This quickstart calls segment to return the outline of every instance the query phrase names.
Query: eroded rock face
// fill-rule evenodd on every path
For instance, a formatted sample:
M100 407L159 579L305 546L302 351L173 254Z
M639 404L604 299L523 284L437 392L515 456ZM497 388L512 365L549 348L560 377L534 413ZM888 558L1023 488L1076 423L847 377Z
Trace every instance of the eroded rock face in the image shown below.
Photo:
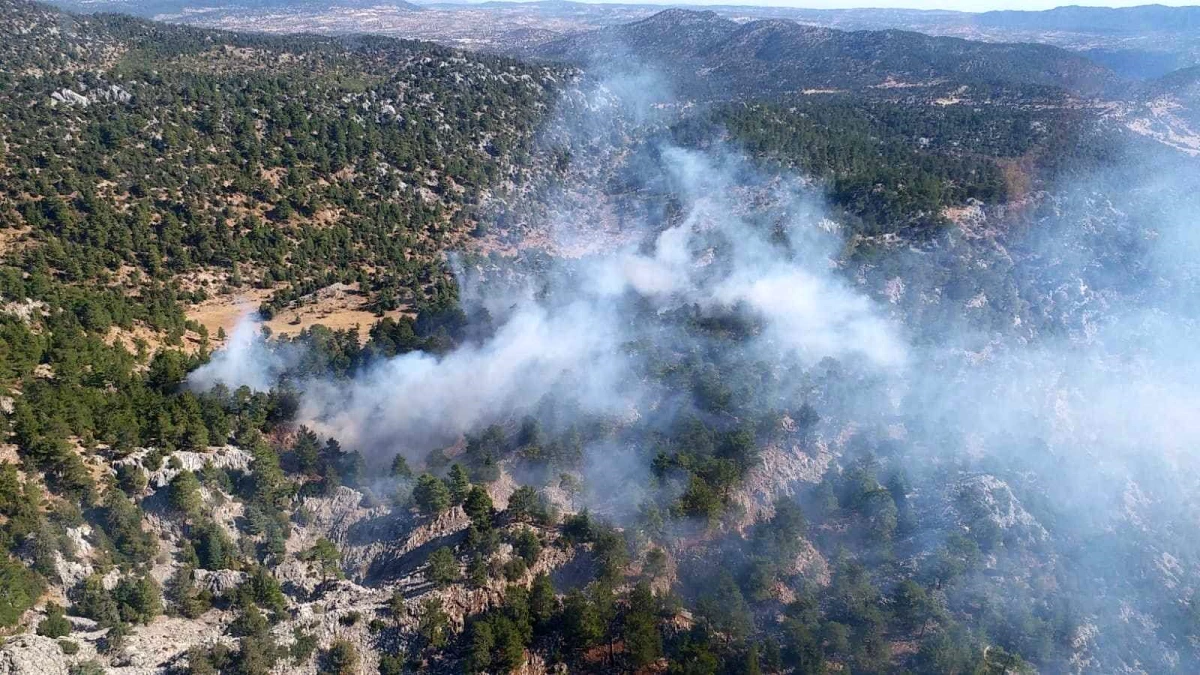
M219 642L233 642L224 634L227 623L234 617L225 612L213 611L195 620L176 617L159 617L146 626L139 626L126 640L126 644L118 655L113 658L108 672L126 675L155 675L168 672L173 664L182 658L189 648L196 645L209 645Z
M20 635L6 641L0 649L0 675L68 675L71 663L56 640L38 635Z
M67 88L51 93L51 105L58 105L86 107L91 103L89 98Z
M1004 533L1014 535L1023 540L1033 542L1044 541L1049 535L1045 528L1024 508L1007 483L992 475L982 474L965 478L958 483L955 490L955 509L960 520L968 527L993 527Z
M120 85L112 84L105 88L97 90L94 94L98 99L110 102L123 103L129 103L132 99L132 95Z
M194 572L194 580L197 588L201 590L207 590L216 595L223 595L234 590L246 580L247 576L245 572L230 570L221 570L211 571L197 568Z
M176 451L171 454L171 461L165 462L156 470L148 472L148 484L154 488L163 488L183 470L199 472L210 462L215 468L244 472L249 470L252 459L250 454L235 446L220 446L203 453L184 451ZM141 465L149 450L136 453L125 459L114 462L114 466L125 464Z
M820 482L833 459L833 455L823 444L815 443L808 447L795 443L768 446L760 455L761 461L747 476L744 487L736 498L745 510L748 523L767 518L773 515L773 502L779 495L791 496L797 484Z
M112 84L107 86L94 89L85 95L70 88L65 88L52 92L50 96L50 105L55 106L76 107L85 108L92 104L101 102L127 104L133 99L132 94L120 85ZM81 84L80 87L82 91L88 91L86 86Z
M220 642L232 645L234 641L225 633L232 613L213 610L194 620L175 617L158 617L147 625L134 626L121 649L117 653L99 654L98 650L107 632L88 620L71 616L72 633L65 639L77 645L78 653L69 656L64 654L58 640L33 634L18 635L0 646L0 675L68 675L72 666L92 660L103 665L106 673L117 675L160 675L171 672L175 666L186 660L185 654L192 646L208 646Z
M342 554L341 566L349 577L361 582L377 576L378 560L392 555L412 533L414 523L405 511L382 505L374 506L365 504L362 493L347 487L339 487L332 495L325 497L310 497L304 499L300 509L303 513L302 523L295 526L287 546L289 552L300 553L314 545L321 537L334 542ZM291 580L301 586L311 586L296 576L311 573L296 567L286 573Z
M748 474L742 487L734 497L745 513L742 525L747 526L773 516L775 498L793 496L798 485L819 483L834 461L835 451L826 440L813 437L799 430L795 421L785 416L780 423L780 430L783 435L779 442L769 444L760 452L760 461Z
M285 647L293 642L297 631L315 638L319 651L328 649L335 640L346 639L357 649L364 673L375 672L380 653L392 653L409 648L428 600L437 599L456 630L461 630L470 616L497 606L512 583L528 586L539 573L555 574L571 565L580 549L555 545L557 530L535 528L546 544L520 579L490 578L482 588L463 581L438 588L425 576L429 553L444 546L454 547L464 539L470 520L459 505L431 518L406 509L372 502L360 492L342 486L327 496L305 498L297 507L286 544L286 556L269 567L287 596L287 609L271 630L276 643ZM95 659L107 672L122 675L162 675L186 666L188 649L223 644L237 648L230 626L238 614L221 604L195 619L160 616L146 625L132 625L123 646L116 652L100 653L107 631L92 621L71 615L69 589L95 571L106 572L92 558L96 544L86 526L69 531L76 559L62 558L59 572L65 583L52 589L52 598L66 607L78 653L67 656L56 640L30 634L21 635L0 646L0 674L68 675L72 665ZM188 531L162 507L164 488L183 469L199 472L207 462L231 470L251 472L250 456L236 448L221 448L202 453L179 452L149 475L149 488L140 496L147 509L147 521L164 554L148 572L165 587L180 569L173 556L183 544ZM239 544L253 543L236 522L244 516L241 502L229 495L218 494L205 485L202 490L208 512ZM248 580L246 570L193 570L195 587L226 599ZM346 578L340 579L304 554L321 538L332 540L340 550ZM315 657L307 662L282 664L275 672L314 674L318 669ZM490 487L495 501L503 506L515 485L509 480ZM491 563L499 566L515 557L511 544L501 543ZM533 673L554 672L532 654L520 672ZM112 591L123 575L112 568L103 577L104 587ZM502 534L532 525L503 521L496 523ZM146 450L119 461L142 464ZM42 615L35 609L24 625L36 626ZM399 595L401 611L394 613L394 597Z
M54 561L55 571L64 589L72 588L81 582L95 571L91 561L94 552L91 543L87 540L92 533L90 525L85 524L79 527L65 529L70 545L70 558L61 551L54 551Z
M319 532L328 539L335 541L346 539L351 526L370 515L370 509L360 508L363 500L363 494L350 488L342 486L337 488L329 497L309 497L304 499L301 507L306 514L306 528Z

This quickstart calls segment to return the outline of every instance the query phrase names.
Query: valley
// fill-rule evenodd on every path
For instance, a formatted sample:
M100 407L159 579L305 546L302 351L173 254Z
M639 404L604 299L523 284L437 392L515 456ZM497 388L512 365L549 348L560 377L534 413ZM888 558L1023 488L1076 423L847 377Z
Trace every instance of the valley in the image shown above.
M46 5L0 0L0 602L0 674L85 675L470 672L793 673L1192 673L1200 662L1196 529L1197 290L1198 104L1182 13L1147 14L1138 39L1172 50L1180 69L1132 72L1088 53L1123 40L1102 12L1037 14L1042 32L1025 15L537 4L319 6L301 2L196 8L184 3Z

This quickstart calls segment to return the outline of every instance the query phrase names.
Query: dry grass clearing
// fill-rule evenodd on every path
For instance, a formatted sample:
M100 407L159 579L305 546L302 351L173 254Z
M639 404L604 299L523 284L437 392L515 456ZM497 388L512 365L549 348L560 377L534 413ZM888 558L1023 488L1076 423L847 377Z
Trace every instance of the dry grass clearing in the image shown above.
M334 330L356 329L361 343L368 339L370 327L381 318L367 306L367 300L359 291L356 285L334 284L298 300L291 306L278 312L266 325L274 335L293 336L318 324ZM206 327L214 346L221 344L216 338L220 328L228 335L243 317L256 311L260 305L270 297L271 291L267 289L247 289L231 294L214 297L189 309L187 316ZM385 316L398 317L405 311L402 309L388 312Z
M188 319L196 321L206 328L212 342L218 344L217 335L219 329L223 329L226 334L230 333L242 317L256 311L262 302L269 298L271 292L266 289L243 289L231 294L217 295L189 308L186 313Z

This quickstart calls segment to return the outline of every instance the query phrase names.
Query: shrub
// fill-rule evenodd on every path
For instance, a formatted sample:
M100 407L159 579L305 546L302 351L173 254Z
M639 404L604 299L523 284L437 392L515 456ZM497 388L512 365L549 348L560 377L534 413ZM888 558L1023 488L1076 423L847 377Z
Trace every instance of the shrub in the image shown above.
M334 641L325 656L325 664L320 673L331 675L356 675L359 667L359 656L353 644L346 640L340 639Z
M289 654L293 662L298 664L307 661L317 649L317 638L311 634L303 632L301 629L297 628L293 632L293 642L289 649Z
M37 634L43 636L53 638L57 638L66 636L70 634L72 627L70 623L64 616L62 607L54 603L49 603L46 608L46 616L39 624L37 628Z
M70 666L69 675L105 675L105 669L100 663L94 660L89 660Z
M80 648L78 644L71 640L62 639L58 640L58 644L64 655L72 656L78 653Z

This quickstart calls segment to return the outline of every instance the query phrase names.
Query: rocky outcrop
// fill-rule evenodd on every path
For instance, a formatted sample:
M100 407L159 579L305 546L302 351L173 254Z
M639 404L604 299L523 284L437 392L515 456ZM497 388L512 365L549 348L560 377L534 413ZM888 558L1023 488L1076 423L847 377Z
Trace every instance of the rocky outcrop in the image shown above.
M132 95L120 85L113 84L98 88L85 95L68 88L64 88L51 93L49 103L53 106L76 107L85 108L94 103L103 102L126 104L132 100Z
M792 496L798 483L819 483L835 457L825 441L807 442L796 433L794 422L789 418L785 418L782 423L783 429L788 435L783 441L769 445L761 452L760 461L748 474L742 488L734 498L746 513L742 523L747 526L772 516L775 499L781 496Z
M107 87L101 88L95 91L91 96L95 99L123 104L128 103L132 100L132 95L120 85L112 84Z
M91 102L88 98L68 88L53 92L50 97L51 101L51 105L74 106L82 107L86 108Z
M298 553L308 549L320 538L328 539L338 545L343 557L342 566L347 575L359 581L367 579L379 559L392 554L412 529L413 522L406 512L383 505L367 506L362 493L347 487L339 487L332 495L325 497L310 497L304 499L299 509L301 524L295 526L288 543L289 552Z
M64 654L58 642L54 639L36 635L21 635L7 640L0 649L0 675L68 675L72 660Z
M992 527L1008 536L1027 542L1038 542L1046 540L1049 535L1045 528L1022 505L1006 482L989 474L981 474L967 477L959 481L953 491L955 498L955 508L959 521L969 528Z
M76 586L94 572L94 567L90 564L66 558L61 551L54 551L54 563L55 571L63 588L68 589Z
M288 598L286 611L271 631L281 647L292 643L296 631L312 636L323 651L336 640L348 640L358 651L364 673L376 670L380 653L405 650L416 629L427 600L437 598L456 629L461 629L469 617L499 604L511 582L528 586L537 574L562 568L576 556L574 548L555 545L555 529L538 530L546 544L537 559L519 579L494 578L481 588L463 581L440 588L429 582L425 570L430 551L460 543L471 521L458 505L435 517L422 517L411 510L375 503L358 490L340 487L327 496L304 498L297 507L284 558L270 566ZM94 659L108 672L123 675L163 675L184 666L189 648L223 643L234 647L237 641L228 629L237 612L218 606L195 619L161 616L147 625L134 625L118 652L99 654L107 631L92 621L73 616L70 640L78 646L77 654L68 656L54 639L24 634L0 647L0 674L68 673L71 665ZM161 551L169 551L148 571L165 587L179 566L172 558L184 534L177 521L165 515L165 488L181 470L201 471L207 463L233 471L250 471L251 456L235 447L223 447L204 452L177 452L148 474L148 488L142 497L151 531L158 537ZM66 591L95 571L93 534L86 525L68 530L72 551L57 562L64 584L53 588L51 597L71 608ZM193 570L196 589L227 597L249 578L245 570ZM241 538L234 520L242 514L243 502L206 486L201 489L209 515ZM340 579L303 555L322 537L334 542L343 556L342 566L348 578ZM515 486L510 480L491 486L496 501L503 504ZM317 673L316 658L306 663L286 663L286 673ZM492 557L494 566L514 558L513 546L502 542ZM123 576L114 568L103 576L103 586L112 591ZM146 449L114 462L144 466ZM522 672L547 673L544 663L532 658ZM501 521L496 524L502 531L531 526ZM396 595L402 599L403 612L394 616L391 606ZM33 611L25 625L35 626L40 617Z
M341 485L329 497L309 497L304 499L300 507L305 515L305 529L336 542L346 540L351 529L354 525L372 514L370 509L362 508L363 493Z
M215 468L245 472L249 471L252 458L250 454L235 446L227 445L210 448L207 452L201 453L186 451L177 451L171 454L171 459L155 470L147 473L149 485L155 488L165 487L182 469L198 473L210 462ZM117 464L135 462L140 464L148 451L141 451L122 461L114 462Z
M129 636L119 654L111 658L110 668L106 672L123 675L151 675L165 672L193 646L213 644L217 642L233 642L228 636L224 635L226 625L233 616L224 612L212 611L195 620L172 617L160 617L146 626L141 626Z
M247 576L245 572L233 570L219 570L211 571L197 568L194 572L194 580L196 587L200 590L206 590L217 596L222 596L234 590L246 580Z

